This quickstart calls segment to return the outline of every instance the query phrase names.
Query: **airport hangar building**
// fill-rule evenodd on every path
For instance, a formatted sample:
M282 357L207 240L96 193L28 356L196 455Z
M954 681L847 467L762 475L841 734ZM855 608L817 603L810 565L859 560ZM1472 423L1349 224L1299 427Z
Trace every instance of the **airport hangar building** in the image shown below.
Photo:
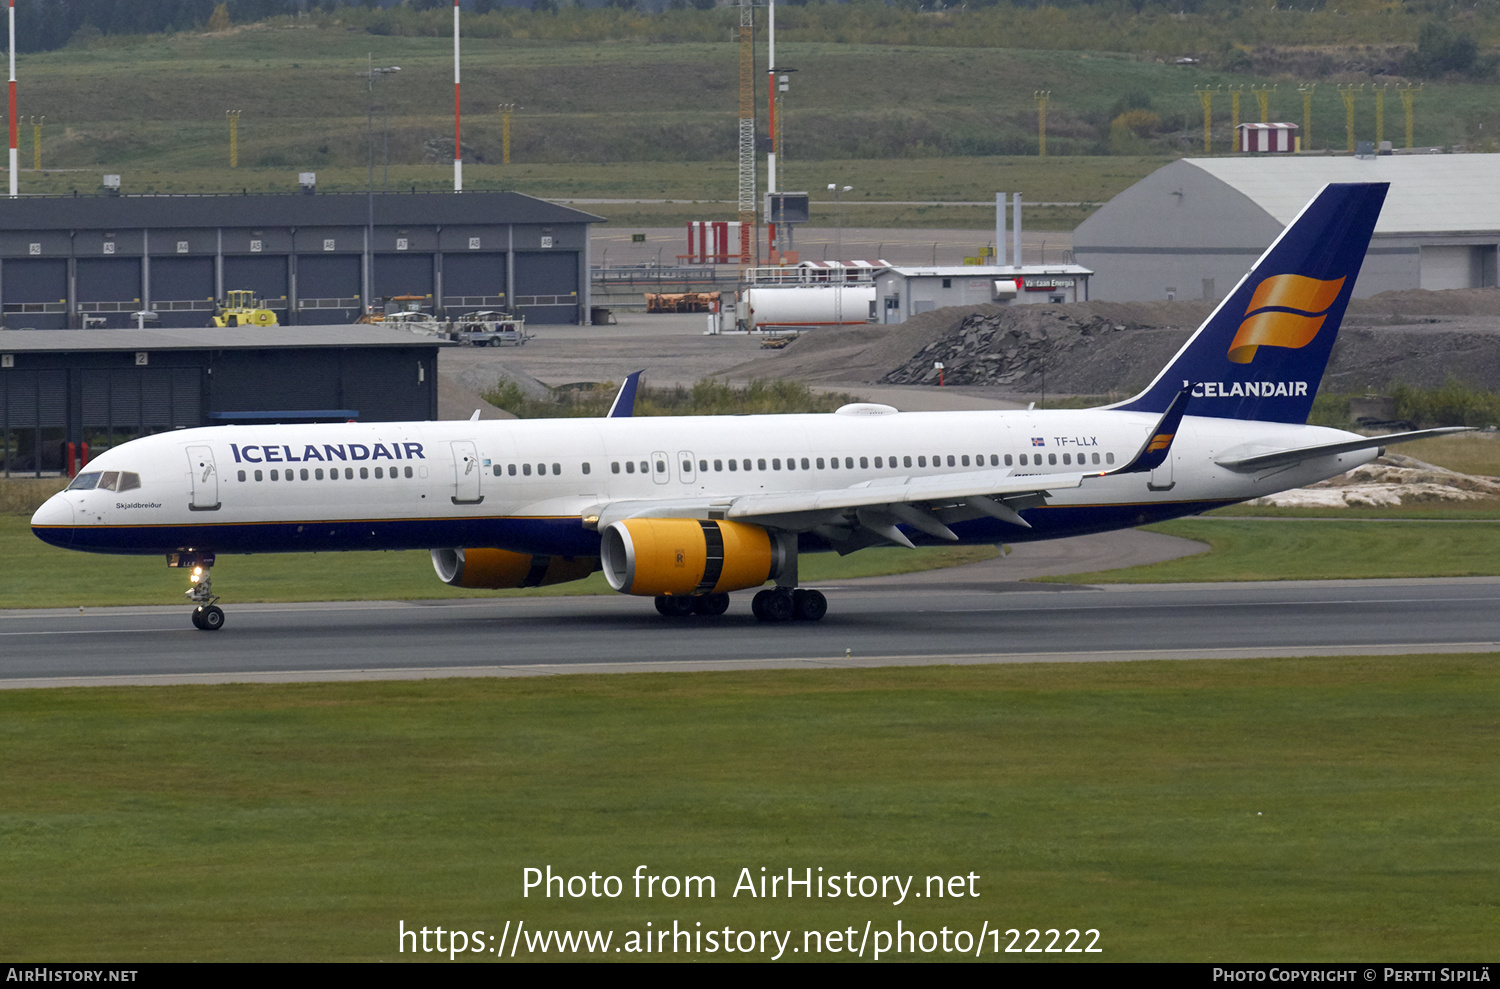
M208 425L337 421L412 421L438 418L437 355L450 342L386 326L343 325L332 326L81 330L0 330L0 477L74 475L87 461L112 447L147 434Z
M1260 255L1326 182L1387 181L1391 186L1353 294L1362 298L1390 290L1494 287L1497 283L1497 247L1500 243L1500 196L1494 187L1500 155L1405 154L1362 157L1270 155L1177 160L1126 189L1082 223L1072 235L1075 262L1094 270L1090 298L1113 301L1149 301L1175 298L1216 301L1228 294Z
M286 325L353 323L370 306L396 296L418 297L426 310L455 316L473 310L505 308L535 324L587 323L589 308L588 229L599 217L516 193L469 192L460 194L108 195L0 199L0 323L9 328L60 329L88 326L125 327L135 311L153 310L164 327L206 327L227 290L251 290Z

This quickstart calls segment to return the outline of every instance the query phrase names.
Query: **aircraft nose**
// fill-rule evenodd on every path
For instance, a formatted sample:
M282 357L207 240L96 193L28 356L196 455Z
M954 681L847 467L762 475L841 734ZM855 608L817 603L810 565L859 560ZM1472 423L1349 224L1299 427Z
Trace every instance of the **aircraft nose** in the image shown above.
M60 494L52 497L43 504L32 517L31 522L34 534L45 542L60 546L66 546L71 543L75 521L74 508L68 499Z

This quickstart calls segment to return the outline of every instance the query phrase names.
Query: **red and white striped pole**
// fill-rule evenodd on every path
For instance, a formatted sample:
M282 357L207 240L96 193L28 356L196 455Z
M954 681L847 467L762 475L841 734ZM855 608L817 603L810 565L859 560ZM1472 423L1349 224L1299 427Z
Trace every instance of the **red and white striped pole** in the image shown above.
M454 91L455 131L454 164L454 192L462 192L462 167L460 117L460 0L454 0L453 44L454 48Z
M15 0L9 0L8 7L9 37L9 79L8 94L9 116L9 195L13 198L18 197L18 135L17 92L15 62L16 41L15 24Z

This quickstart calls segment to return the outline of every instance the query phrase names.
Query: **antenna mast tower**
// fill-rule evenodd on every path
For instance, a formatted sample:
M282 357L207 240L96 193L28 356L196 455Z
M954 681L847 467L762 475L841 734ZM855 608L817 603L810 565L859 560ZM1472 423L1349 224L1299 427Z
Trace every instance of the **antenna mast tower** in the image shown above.
M740 225L740 262L742 266L752 265L751 246L755 241L754 232L756 217L755 109L754 104L754 0L739 0L740 17L739 26L739 71L738 192L738 217Z

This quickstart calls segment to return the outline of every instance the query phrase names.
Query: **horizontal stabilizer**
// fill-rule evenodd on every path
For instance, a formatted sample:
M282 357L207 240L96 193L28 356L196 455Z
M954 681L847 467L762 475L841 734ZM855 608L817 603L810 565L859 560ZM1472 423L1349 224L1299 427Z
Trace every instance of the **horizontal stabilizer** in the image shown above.
M1461 432L1472 431L1472 427L1444 427L1361 438L1355 440L1277 451L1242 458L1215 460L1218 465L1232 471L1243 473L1251 473L1269 469L1294 465L1310 459L1335 455Z

